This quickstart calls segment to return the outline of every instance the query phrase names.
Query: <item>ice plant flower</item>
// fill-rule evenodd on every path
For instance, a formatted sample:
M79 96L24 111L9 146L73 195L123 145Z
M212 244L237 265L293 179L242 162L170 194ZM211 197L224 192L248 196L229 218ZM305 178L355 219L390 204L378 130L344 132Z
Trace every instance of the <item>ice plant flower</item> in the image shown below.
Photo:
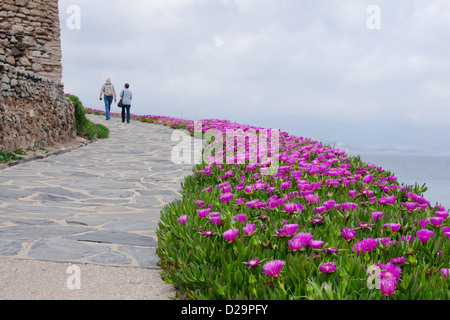
M426 220L418 220L419 223L421 228L425 228L430 222L427 218Z
M327 262L320 265L320 271L326 274L328 274L336 271L336 264L332 262Z
M224 193L220 195L220 200L225 203L231 202L230 201L234 196L234 194L229 192L225 193Z
M255 258L251 260L246 263L248 267L254 267L258 266L261 262L261 260L256 258Z
M320 207L316 207L315 209L317 213L318 215L319 213L319 215L323 213L327 210L325 206L318 206Z
M255 231L256 225L254 224L247 224L246 227L243 228L243 231L249 236L251 236Z
M393 277L397 280L400 276L401 272L402 271L400 267L395 264L391 263L386 263L388 264L383 264L381 265L381 269L380 278L382 279L388 277Z
M380 287L381 291L384 295L388 295L390 298L395 291L397 284L397 279L393 277L386 277L380 280Z
M222 234L225 239L229 242L231 242L235 241L237 236L239 232L239 229L231 229L226 231Z
M281 271L281 270L285 264L285 262L281 260L276 260L268 262L262 266L264 270L263 273L267 274L270 277L276 277Z
M352 229L348 228L346 228L341 232L341 236L343 236L346 240L350 240L354 238L356 235L356 231Z
M355 250L357 255L358 255L362 252L368 252L377 247L378 245L378 241L375 239L371 238L367 238L365 239L360 241L354 244L352 251L355 252Z
M434 214L439 217L445 219L449 216L449 213L445 211L438 211Z
M246 221L247 215L245 214L239 214L235 216L234 215L233 220L240 222L238 223L242 223Z
M332 247L328 248L324 248L323 247L322 252L329 254L334 254L338 253L338 248Z
M301 250L306 246L302 240L302 239L293 237L294 238L289 241L288 244L290 250L293 251L297 251ZM309 242L308 243L309 245Z
M184 215L182 216L178 218L177 217L177 221L183 225L185 225L188 220L188 216L186 215Z
M298 224L288 224L284 225L283 229L285 232L286 236L290 237L295 235L296 232L298 228Z
M309 242L309 246L314 249L318 249L323 245L324 241L318 240L312 240Z
M203 200L202 200L198 200L194 202L201 208L202 206L203 208L204 202Z
M401 225L397 223L387 223L383 225L385 226L384 227L388 229L389 229L390 226L391 229L393 233L394 231L394 233L400 229Z
M204 236L211 236L216 232L212 230L208 230L204 232L201 234Z
M427 229L422 229L416 232L417 236L419 236L421 242L423 243L427 243L429 239L429 238L434 236L434 233L431 231Z
M402 264L406 261L405 257L401 256L402 257L392 258L390 261L390 263L400 265L398 264Z
M332 209L336 203L337 202L333 200L330 200L323 202L323 206L328 210Z
M357 194L357 190L350 190L349 193L350 197L355 198L356 198Z
M304 247L308 245L313 238L313 235L309 233L305 233L301 232L297 234L296 234L293 239L299 239L301 242L301 246Z
M372 225L368 222L360 222L359 224L359 228L362 229L367 229Z
M440 269L439 273L443 274L444 275L444 279L446 279L447 275L450 273L450 269L445 268L441 268L443 269Z
M198 209L197 212L201 218L203 218L207 216L210 213L211 209L209 208L205 208L207 209Z
M383 216L383 212L374 212L373 211L372 216L375 221L376 222L378 218Z
M211 216L210 214L210 222L215 223L217 225L221 225L222 223L222 221L219 215L215 216Z
M429 219L432 224L436 227L442 226L441 225L443 221L443 218L439 217L430 217Z
M319 224L323 223L323 221L322 217L315 217L310 220L312 224Z
M286 203L284 206L284 210L288 213L294 213L297 209L297 205L294 203Z
M310 194L305 196L306 201L310 204L315 203L319 203L320 199L318 195L314 194Z

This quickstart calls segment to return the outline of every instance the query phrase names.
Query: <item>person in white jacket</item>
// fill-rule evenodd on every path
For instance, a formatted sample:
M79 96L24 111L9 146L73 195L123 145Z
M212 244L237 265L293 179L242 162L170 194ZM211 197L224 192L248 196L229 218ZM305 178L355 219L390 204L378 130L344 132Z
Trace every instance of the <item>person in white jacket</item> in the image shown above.
M124 124L125 120L125 112L126 114L126 119L128 124L130 121L130 112L132 97L132 93L129 89L129 84L127 83L126 82L124 90L121 91L120 96L122 99L122 121Z

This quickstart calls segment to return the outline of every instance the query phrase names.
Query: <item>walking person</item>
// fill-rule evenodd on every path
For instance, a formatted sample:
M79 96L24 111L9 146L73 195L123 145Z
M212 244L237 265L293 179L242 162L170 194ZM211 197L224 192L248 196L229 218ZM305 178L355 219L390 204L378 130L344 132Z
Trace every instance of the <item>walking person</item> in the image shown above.
M110 113L112 101L116 102L117 101L116 96L116 92L114 86L111 82L111 78L106 78L106 83L102 86L100 94L100 100L102 100L102 95L104 95L104 99L106 115L106 120L110 120Z
M130 84L126 83L123 90L121 91L120 96L122 99L122 121L124 124L125 120L125 112L126 114L126 118L128 124L130 121L130 112L132 97L132 93L129 89L129 85Z

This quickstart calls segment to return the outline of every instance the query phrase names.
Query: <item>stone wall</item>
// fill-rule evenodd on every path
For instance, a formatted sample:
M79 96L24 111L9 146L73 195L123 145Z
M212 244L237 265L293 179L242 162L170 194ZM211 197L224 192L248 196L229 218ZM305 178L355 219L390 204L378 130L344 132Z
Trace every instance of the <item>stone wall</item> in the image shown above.
M24 149L38 145L50 146L71 141L76 137L76 131L73 105L64 95L64 88L61 82L62 77L60 27L58 5L58 0L0 0L0 70L1 74L0 85L0 151L8 152L20 148Z

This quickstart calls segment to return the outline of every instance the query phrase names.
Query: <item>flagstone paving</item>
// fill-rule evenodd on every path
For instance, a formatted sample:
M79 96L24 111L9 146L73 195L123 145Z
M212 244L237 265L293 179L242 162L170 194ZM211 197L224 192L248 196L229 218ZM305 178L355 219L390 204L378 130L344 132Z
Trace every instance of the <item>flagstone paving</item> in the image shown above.
M164 205L180 198L181 181L192 172L192 164L181 165L171 162L171 150L179 142L173 142L171 137L174 130L164 126L132 121L128 124L115 117L106 122L103 116L86 115L91 121L106 125L110 130L110 137L63 154L21 164L0 170L0 256L20 259L126 267L157 268L158 258L156 254L158 221Z

